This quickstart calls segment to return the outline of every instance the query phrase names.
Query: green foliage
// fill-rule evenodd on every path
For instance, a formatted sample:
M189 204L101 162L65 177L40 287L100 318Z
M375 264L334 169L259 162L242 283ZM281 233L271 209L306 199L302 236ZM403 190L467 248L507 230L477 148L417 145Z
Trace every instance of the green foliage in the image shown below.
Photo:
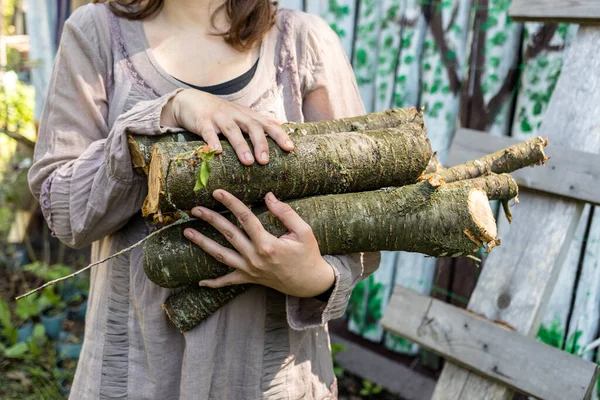
M36 294L27 297L16 302L15 313L21 322L25 322L39 314L38 304L38 300L39 296Z
M197 160L201 162L201 166L196 178L196 183L193 190L197 192L206 187L209 177L211 169L208 161L212 159L216 153L216 150L211 150L209 146L204 146L194 151L194 155Z
M344 368L336 364L337 356L338 354L347 350L346 346L342 345L338 343L331 343L331 347L332 359L334 366L334 371L335 375L339 378L343 376L345 372Z
M363 380L363 386L361 390L360 391L360 395L364 397L369 397L381 393L383 389L380 385L376 385L372 382L368 380Z

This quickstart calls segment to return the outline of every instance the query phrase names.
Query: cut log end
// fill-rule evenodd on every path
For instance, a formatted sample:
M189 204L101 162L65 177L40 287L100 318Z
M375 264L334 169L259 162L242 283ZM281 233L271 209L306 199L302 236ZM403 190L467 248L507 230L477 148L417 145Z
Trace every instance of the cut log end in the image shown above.
M157 150L156 146L152 153L152 160L149 167L148 174L148 194L142 206L142 213L144 217L160 213L159 205L160 201L160 195L162 176L162 167L163 163L162 156Z
M494 214L491 208L487 195L482 190L474 189L469 192L468 203L469 211L475 224L479 228L480 233L476 239L483 243L489 243L495 240L497 236L497 226L495 221Z

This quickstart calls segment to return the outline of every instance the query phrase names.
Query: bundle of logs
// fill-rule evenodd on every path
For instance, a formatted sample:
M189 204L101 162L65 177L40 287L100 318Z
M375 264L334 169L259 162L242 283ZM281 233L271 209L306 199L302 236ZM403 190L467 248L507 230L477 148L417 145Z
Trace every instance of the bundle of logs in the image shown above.
M426 132L422 112L414 108L389 110L360 117L314 123L289 123L282 126L294 138L295 150L289 153L282 151L274 142L270 142L270 162L266 165L245 166L240 163L234 150L227 142L222 142L222 154L206 159L208 148L192 133L174 133L156 137L132 135L128 140L134 166L139 173L148 175L148 194L141 213L153 224L164 225L180 220L176 225L155 235L144 243L144 267L147 275L155 284L168 288L184 288L170 297L163 306L169 317L182 332L188 331L248 288L241 285L217 289L198 287L199 281L224 275L232 271L183 237L183 229L192 227L223 245L231 247L225 238L211 226L203 222L189 218L189 210L199 205L215 209L221 207L210 194L218 188L227 190L249 205L268 231L277 236L285 235L286 229L262 204L264 196L269 192L286 201L312 228L322 253L334 255L385 250L416 252L436 257L471 257L483 247L489 251L499 243L494 215L489 200L500 200L510 221L509 200L517 198L518 186L508 173L527 166L539 165L547 161L543 149L547 142L539 137L473 161L443 170L432 151ZM205 186L198 190L197 183L201 175Z

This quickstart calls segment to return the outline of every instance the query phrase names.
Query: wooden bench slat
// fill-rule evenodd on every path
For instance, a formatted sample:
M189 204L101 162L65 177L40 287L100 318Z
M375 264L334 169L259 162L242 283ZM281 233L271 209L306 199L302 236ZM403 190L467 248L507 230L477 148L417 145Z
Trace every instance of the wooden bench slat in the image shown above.
M597 366L593 363L547 345L491 322L470 312L402 287L397 286L383 317L382 324L384 329L411 340L452 361L486 377L529 395L545 399L584 399L595 386L596 380Z
M519 185L527 188L550 193L590 203L596 205L600 205L600 155L553 146L551 142L545 151L550 160L542 167L526 168L511 173ZM484 132L461 128L456 133L448 159L448 166L460 164L497 151L515 144L520 141L507 137L490 136Z
M517 21L533 21L556 22L564 22L586 24L600 24L600 2L597 0L513 0L509 13L510 17Z

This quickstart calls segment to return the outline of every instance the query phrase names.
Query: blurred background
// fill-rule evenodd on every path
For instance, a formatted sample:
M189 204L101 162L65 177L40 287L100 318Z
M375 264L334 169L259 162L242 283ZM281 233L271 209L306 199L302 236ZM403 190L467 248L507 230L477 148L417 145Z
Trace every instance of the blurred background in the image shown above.
M429 138L443 163L458 127L476 129L484 134L510 136L525 140L538 135L540 125L561 70L564 55L577 30L577 25L538 23L515 24L507 15L511 0L280 0L280 7L293 8L320 15L335 29L354 67L362 98L368 111L411 106L424 107ZM0 227L0 399L59 399L67 395L82 342L88 283L87 275L48 288L38 295L16 303L13 297L52 279L88 264L89 250L70 250L53 238L27 185L26 175L31 163L38 124L63 23L74 9L90 1L80 0L0 0ZM469 259L437 259L399 252L385 252L380 269L354 290L345 318L330 324L341 398L428 399L444 361L404 339L385 333L378 324L396 283L465 308L485 261L478 267ZM597 338L600 315L600 216L587 204L549 304L537 339L595 362L598 358L597 349L588 345ZM397 377L393 383L385 374ZM371 369L366 361L377 363Z

